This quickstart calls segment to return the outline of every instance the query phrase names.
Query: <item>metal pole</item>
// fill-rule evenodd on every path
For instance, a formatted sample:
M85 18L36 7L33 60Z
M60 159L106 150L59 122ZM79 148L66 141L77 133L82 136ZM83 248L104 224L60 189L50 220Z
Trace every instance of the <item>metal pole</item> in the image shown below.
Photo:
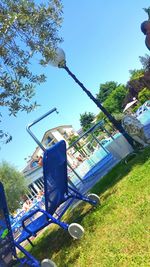
M104 147L93 133L91 134L93 138L102 148L107 154L109 154L108 150Z
M67 161L68 168L69 167L78 178L82 183L84 183L80 176L78 174L71 166Z
M114 140L115 140L115 139L107 129L103 126L101 127L103 131L104 130L108 135L110 137Z
M89 90L88 91L85 87L77 78L70 70L66 65L65 63L63 66L59 66L62 68L66 70L66 71L74 80L82 89L89 97L97 106L107 117L112 123L121 134L122 132L122 134L126 139L133 148L134 146L134 145L132 137L126 133L124 129L120 123L103 107L99 100L94 97Z
M41 120L49 115L55 111L56 111L57 114L58 112L56 108L54 108L52 109L43 115L39 118L35 120L30 124L26 127L27 132L29 133L34 140L43 151L44 151L46 150L44 146L42 144L36 137L33 133L30 128L32 128L30 127L34 125L38 122L41 121Z

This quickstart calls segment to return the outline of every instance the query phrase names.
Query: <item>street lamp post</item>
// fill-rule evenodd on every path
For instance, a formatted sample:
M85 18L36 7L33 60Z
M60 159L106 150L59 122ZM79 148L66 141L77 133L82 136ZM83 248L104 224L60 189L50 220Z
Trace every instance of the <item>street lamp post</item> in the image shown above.
M64 69L82 89L88 96L97 106L106 116L109 120L115 127L126 139L133 148L134 146L134 145L132 137L126 132L125 131L121 124L105 109L98 99L95 98L89 90L85 88L85 87L77 78L70 70L67 66L66 64L66 60L64 51L62 49L58 48L56 50L56 56L54 60L50 61L50 64L57 67Z

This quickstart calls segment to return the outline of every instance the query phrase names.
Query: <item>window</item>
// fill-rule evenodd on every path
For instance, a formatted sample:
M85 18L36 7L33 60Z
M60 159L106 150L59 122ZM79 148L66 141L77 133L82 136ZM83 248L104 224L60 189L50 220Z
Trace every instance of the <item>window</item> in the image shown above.
M45 145L48 146L48 145L52 140L52 139L49 135L45 141Z
M68 137L68 133L67 135L66 130L63 135L66 140Z
M37 167L38 165L38 160L34 160L36 161L32 161L30 164L30 167L33 168Z

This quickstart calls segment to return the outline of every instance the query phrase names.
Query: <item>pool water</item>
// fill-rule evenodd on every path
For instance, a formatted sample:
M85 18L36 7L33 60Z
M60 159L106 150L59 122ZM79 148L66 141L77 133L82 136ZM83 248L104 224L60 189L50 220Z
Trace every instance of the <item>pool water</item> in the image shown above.
M91 170L97 163L102 161L107 155L112 154L108 151L107 150L107 145L114 141L112 140L114 139L110 139L103 145L105 148L105 150L101 147L93 152L90 156L75 169L76 172L81 178ZM71 179L74 184L77 184L79 181L78 177L77 177L72 171L69 175ZM117 133L115 137L119 136L118 135Z
M150 127L150 109L145 111L136 118L139 120L145 127L145 125L149 125Z

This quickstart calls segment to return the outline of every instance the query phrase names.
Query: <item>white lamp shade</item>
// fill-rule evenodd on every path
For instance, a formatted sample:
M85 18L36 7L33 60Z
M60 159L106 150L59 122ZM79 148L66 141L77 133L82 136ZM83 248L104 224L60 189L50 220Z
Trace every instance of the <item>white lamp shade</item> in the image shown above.
M58 67L61 62L65 61L65 52L62 50L64 49L58 48L56 50L56 56L54 60L50 60L50 62L49 63L53 66Z
M58 267L56 265L52 260L48 259L44 259L41 263L41 267Z

